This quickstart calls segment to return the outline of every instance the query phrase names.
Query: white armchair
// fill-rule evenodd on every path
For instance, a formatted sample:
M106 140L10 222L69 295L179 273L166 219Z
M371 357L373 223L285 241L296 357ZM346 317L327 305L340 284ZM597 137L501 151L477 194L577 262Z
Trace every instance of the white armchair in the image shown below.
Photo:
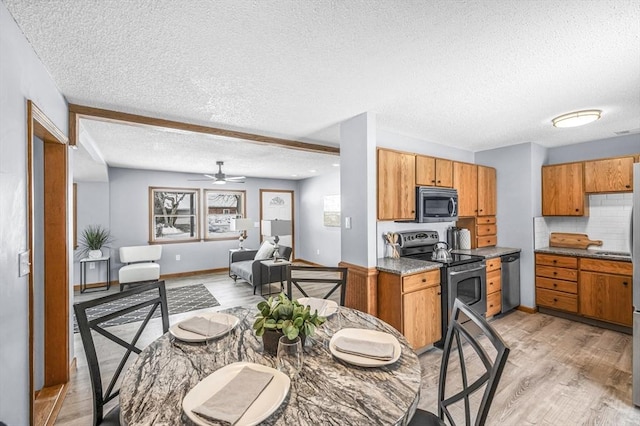
M160 276L160 265L154 262L161 258L162 250L162 246L158 245L148 245L146 246L139 246L121 247L119 250L120 262L127 264L119 269L119 277L120 291L122 291L125 285L134 284L138 284L158 281Z

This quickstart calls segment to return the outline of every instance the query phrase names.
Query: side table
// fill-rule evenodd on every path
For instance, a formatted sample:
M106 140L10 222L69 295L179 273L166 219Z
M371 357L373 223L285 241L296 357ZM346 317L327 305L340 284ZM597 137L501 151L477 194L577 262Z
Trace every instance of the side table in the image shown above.
M110 289L110 279L111 275L110 262L110 256L104 256L97 258L84 258L80 260L80 281L81 279L80 288L80 292L83 293L87 291L86 280L86 267L88 263L97 263L106 262L106 279L106 288L102 289L106 291Z
M269 286L269 292L266 296L263 292L263 286L261 286L261 296L263 297L272 295L271 288L271 274L273 269L280 268L280 291L284 291L284 287L283 278L284 272L282 269L286 268L289 265L291 265L291 262L283 259L274 260L272 259L260 261L267 269L267 282Z

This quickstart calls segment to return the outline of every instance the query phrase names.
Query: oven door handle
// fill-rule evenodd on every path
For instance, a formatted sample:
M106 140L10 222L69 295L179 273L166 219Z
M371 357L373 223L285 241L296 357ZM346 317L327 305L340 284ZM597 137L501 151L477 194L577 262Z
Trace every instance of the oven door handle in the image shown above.
M482 271L482 270L486 269L486 266L482 266L482 267L464 270L465 271L453 272L449 272L449 275L454 276L462 274L466 274L466 273Z

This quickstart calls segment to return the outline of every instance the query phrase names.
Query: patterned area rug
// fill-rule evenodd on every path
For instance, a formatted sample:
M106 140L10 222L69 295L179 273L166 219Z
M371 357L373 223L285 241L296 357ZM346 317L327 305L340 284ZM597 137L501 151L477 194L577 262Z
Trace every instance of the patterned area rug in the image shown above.
M221 305L202 284L199 284L167 289L167 300L169 315L217 306ZM136 302L140 302L151 298L155 295L148 292L139 294L134 297L127 299L128 303L118 301L107 304L91 309L87 312L89 319L109 313L130 305ZM106 327L130 323L144 320L151 307L146 307L104 323L102 325ZM159 307L154 314L153 318L162 316ZM74 334L79 332L74 314Z

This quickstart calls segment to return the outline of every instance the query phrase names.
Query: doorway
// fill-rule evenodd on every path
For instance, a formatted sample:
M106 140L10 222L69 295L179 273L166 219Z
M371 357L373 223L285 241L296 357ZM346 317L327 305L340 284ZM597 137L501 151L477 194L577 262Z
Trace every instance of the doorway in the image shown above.
M31 424L38 425L51 424L62 403L69 378L69 308L68 249L69 245L68 220L68 175L67 138L32 101L27 101L28 135L27 139L28 227L27 246L31 268L29 276L29 317Z

